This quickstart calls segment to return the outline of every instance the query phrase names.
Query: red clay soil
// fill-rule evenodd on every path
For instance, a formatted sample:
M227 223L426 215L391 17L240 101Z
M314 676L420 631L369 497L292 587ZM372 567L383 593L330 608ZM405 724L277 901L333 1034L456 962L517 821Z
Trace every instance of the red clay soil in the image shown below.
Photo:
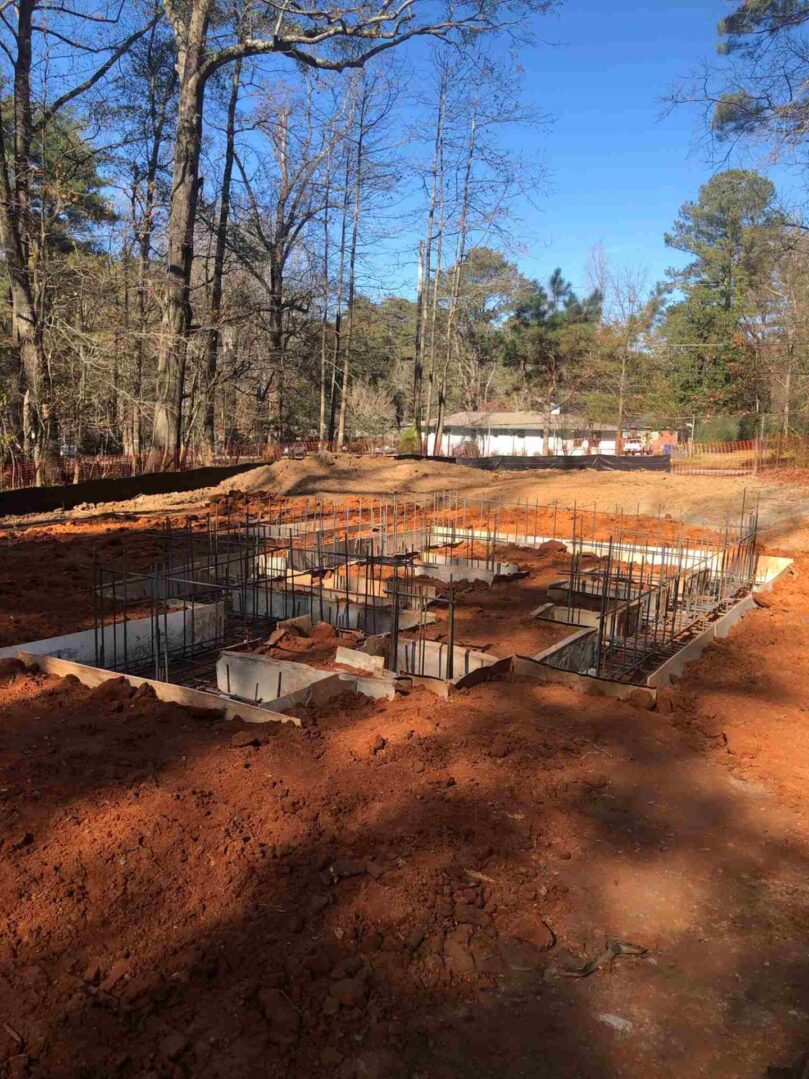
M6 1076L424 1076L798 1076L809 1044L809 975L807 893L809 742L805 710L809 633L805 577L779 585L770 608L753 611L725 643L711 649L654 713L562 688L519 681L485 684L444 702L419 690L388 703L347 696L306 719L305 727L246 727L165 705L117 680L91 692L74 681L11 670L2 689L0 768L3 848L0 875L0 1048ZM585 978L568 977L604 952L606 940L630 942L647 953L605 961Z
M130 571L137 567L150 565L159 556L159 522L123 519L113 527L107 522L65 523L27 530L24 534L0 531L0 646L42 639L91 627L93 623L92 585L94 552L105 563L118 562L125 554Z
M660 698L658 711L519 680L480 685L443 702L421 690L385 703L347 695L305 718L305 727L247 727L165 704L119 680L92 691L74 681L0 667L0 1076L17 1077L411 1077L666 1076L803 1077L809 1045L809 824L805 807L809 782L809 558L771 592L771 606L756 610ZM153 558L155 521L73 523L0 538L0 643L80 629L92 613L87 595L93 547ZM605 960L584 978L568 977L604 953L606 940L630 942L646 953ZM533 566L520 586L519 612L539 595L553 566ZM468 590L490 625L508 586ZM334 640L326 638L283 655L325 663Z

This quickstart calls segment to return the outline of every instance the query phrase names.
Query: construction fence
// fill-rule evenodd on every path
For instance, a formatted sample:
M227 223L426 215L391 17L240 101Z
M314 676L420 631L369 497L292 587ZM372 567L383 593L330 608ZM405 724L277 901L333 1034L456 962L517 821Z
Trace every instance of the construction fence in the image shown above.
M671 469L672 473L699 475L750 475L762 472L784 472L809 469L809 435L778 435L748 440L718 443L689 443L677 448L671 455Z

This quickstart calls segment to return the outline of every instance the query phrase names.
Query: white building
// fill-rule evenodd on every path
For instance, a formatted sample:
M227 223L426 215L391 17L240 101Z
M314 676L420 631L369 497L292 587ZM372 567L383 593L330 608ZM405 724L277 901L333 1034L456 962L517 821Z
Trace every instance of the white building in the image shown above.
M516 412L460 412L445 417L443 436L440 448L435 447L435 423L427 434L427 452L431 455L454 456L512 456L615 454L617 427L606 423L593 423L583 416L572 413Z

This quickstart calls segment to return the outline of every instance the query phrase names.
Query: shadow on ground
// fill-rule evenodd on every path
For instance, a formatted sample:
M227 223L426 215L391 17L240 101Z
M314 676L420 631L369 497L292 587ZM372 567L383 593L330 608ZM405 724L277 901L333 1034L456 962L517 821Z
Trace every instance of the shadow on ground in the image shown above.
M809 970L806 948L806 835L769 792L741 787L715 759L709 743L686 736L661 716L562 689L517 682L485 685L445 703L420 692L386 706L348 697L306 729L259 730L259 745L232 746L233 725L165 705L116 681L91 692L75 683L17 674L4 688L0 758L4 822L0 1004L7 1075L45 1076L159 1075L454 1076L764 1075L768 1065L789 1066L806 1046ZM583 980L563 976L603 950L607 938L628 940L649 949L648 958L616 960Z

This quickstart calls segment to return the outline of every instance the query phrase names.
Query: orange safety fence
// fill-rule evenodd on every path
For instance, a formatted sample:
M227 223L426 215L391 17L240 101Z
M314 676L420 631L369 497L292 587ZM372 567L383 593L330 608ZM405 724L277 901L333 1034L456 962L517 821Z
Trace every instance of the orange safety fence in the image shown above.
M809 435L776 435L762 438L721 443L688 443L677 448L672 455L672 472L683 474L720 474L739 475L800 469L809 469Z

